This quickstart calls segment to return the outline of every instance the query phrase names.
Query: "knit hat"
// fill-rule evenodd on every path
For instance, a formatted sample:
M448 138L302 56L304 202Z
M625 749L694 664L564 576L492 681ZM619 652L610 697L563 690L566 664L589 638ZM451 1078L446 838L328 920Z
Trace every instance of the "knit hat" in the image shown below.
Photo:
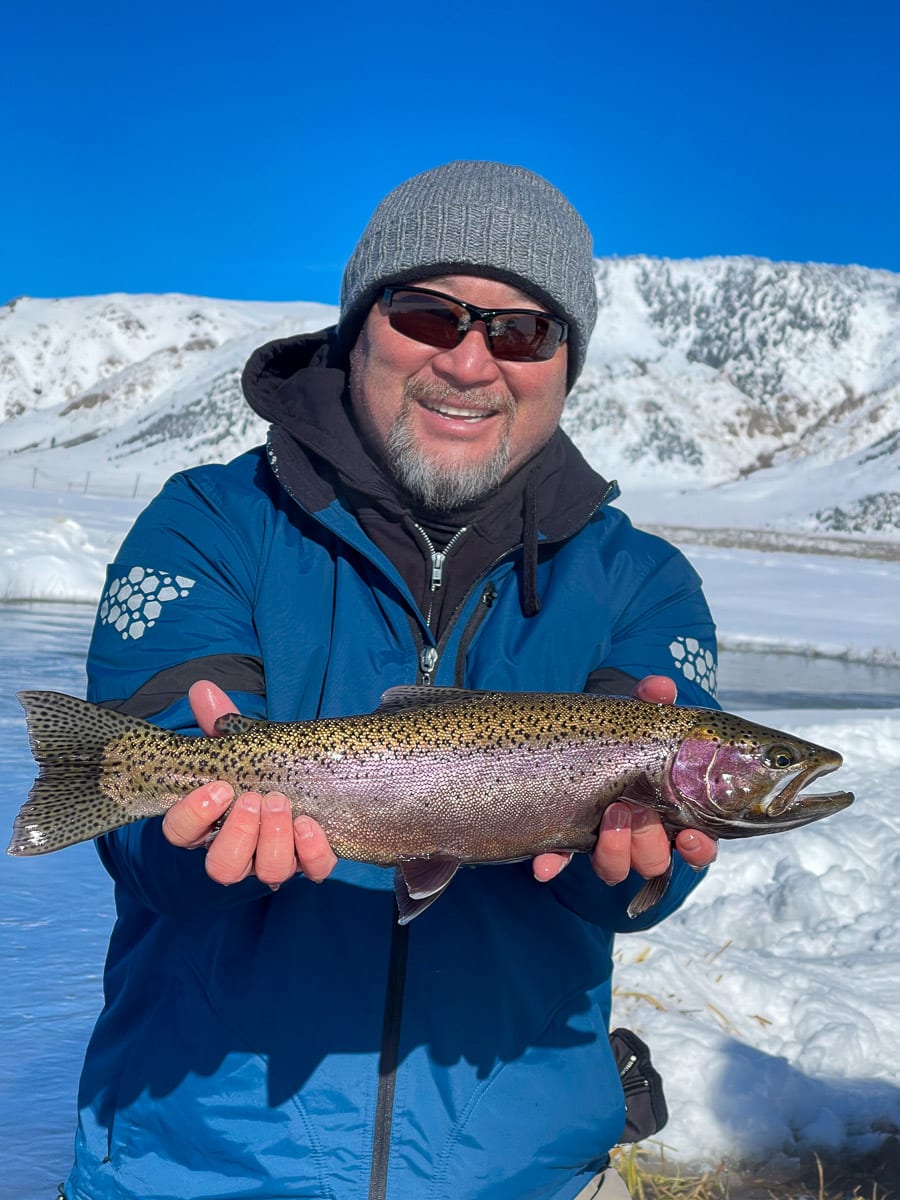
M568 385L570 389L580 373L597 313L590 232L576 210L550 182L523 168L490 161L455 161L414 176L390 192L377 206L345 268L342 284L339 332L343 345L350 346L385 285L411 283L439 274L463 274L496 279L523 290L544 308L569 322Z

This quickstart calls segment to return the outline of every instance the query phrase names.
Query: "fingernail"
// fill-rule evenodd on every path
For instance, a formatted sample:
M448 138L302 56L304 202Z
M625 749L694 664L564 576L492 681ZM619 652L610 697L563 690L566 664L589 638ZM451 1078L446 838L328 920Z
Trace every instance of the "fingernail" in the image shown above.
M286 798L281 793L269 793L264 798L264 804L267 811L273 813L283 812L287 806Z
M638 808L631 813L631 821L633 829L640 830L654 823L654 816L648 809Z
M269 884L268 886L271 892L276 892L280 889L280 884Z
M211 785L208 792L209 798L214 805L221 807L225 807L233 799L233 790L229 784L223 782L219 782Z
M684 830L678 838L679 849L690 852L698 849L700 844L699 839L693 831L689 830Z
M246 793L241 796L239 803L244 810L259 814L261 805L261 798L258 794L252 793Z
M294 820L294 827L296 836L305 839L311 838L314 833L314 828L312 820L308 817L304 816L300 816Z
M619 803L613 803L608 810L608 828L619 831L631 828L632 822L632 812L628 805Z

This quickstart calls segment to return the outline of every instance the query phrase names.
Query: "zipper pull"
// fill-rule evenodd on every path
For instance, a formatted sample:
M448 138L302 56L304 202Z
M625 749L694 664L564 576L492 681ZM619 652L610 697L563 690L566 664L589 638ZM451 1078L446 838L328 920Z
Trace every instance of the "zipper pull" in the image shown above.
M447 556L446 550L442 552L433 550L431 554L431 559L432 567L430 587L432 592L438 590L442 585L443 568Z
M463 526L456 531L442 551L436 550L432 541L426 530L420 524L413 522L414 526L425 543L431 560L431 572L430 589L432 593L442 586L444 564L451 550L459 539L467 532L467 527Z
M419 665L422 678L421 680L422 684L429 685L431 684L434 672L437 665L439 655L437 649L432 646L427 646L422 649L419 656Z

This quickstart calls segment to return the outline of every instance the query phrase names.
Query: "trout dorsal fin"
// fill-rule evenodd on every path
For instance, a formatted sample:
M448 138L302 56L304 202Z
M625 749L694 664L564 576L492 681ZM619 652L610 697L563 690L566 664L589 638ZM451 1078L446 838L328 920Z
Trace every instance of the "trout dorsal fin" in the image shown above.
M432 706L456 704L483 699L495 694L489 691L481 691L450 687L439 687L431 685L409 685L392 687L384 692L375 711L383 713Z

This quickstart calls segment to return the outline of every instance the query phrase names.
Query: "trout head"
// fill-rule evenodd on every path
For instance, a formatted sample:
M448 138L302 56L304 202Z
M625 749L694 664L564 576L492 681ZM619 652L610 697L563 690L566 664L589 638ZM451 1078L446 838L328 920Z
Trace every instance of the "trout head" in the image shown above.
M838 752L725 713L710 712L684 736L668 763L663 780L662 794L675 813L667 809L663 819L672 825L698 828L714 837L735 838L778 832L801 826L837 812L851 804L854 797L849 792L809 795L803 790L816 779L841 767L842 757Z

